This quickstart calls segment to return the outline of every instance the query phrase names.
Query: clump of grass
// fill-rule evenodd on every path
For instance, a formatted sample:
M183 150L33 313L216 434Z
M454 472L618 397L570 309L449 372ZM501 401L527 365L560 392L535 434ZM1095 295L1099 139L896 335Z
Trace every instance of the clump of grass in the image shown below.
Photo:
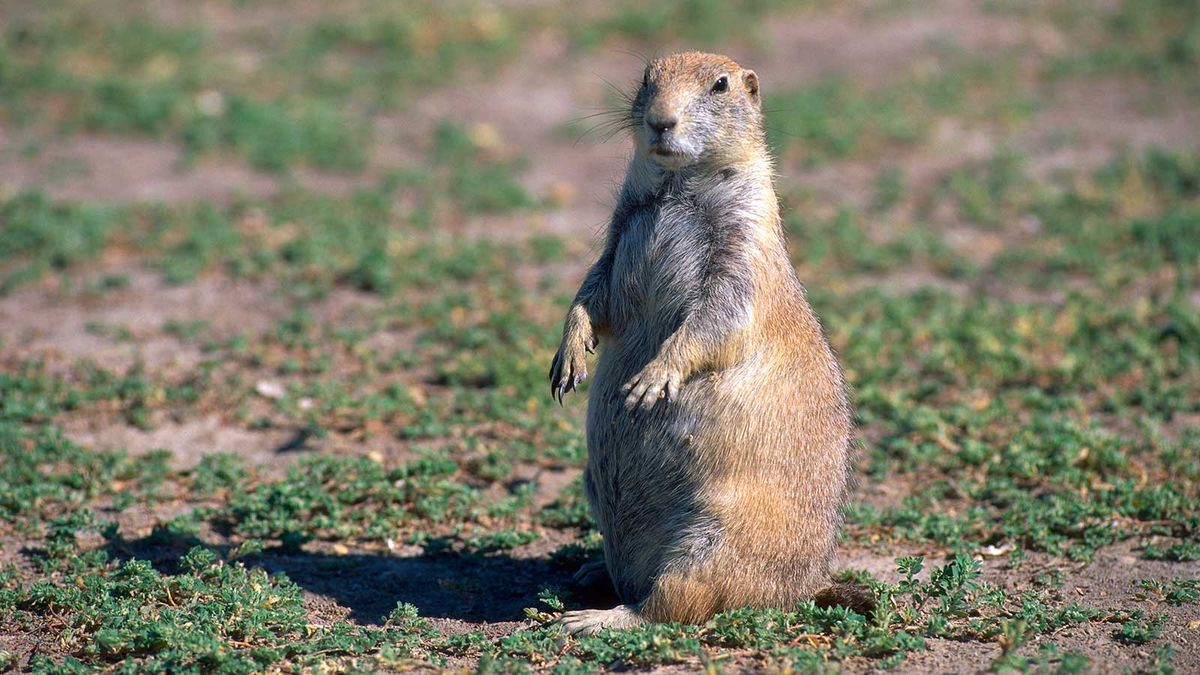
M1102 615L1077 605L1051 607L1045 595L1030 591L1016 601L980 580L980 564L966 557L955 558L920 580L923 564L920 558L897 559L901 582L887 585L862 575L879 597L879 609L869 618L842 608L819 608L809 601L791 611L742 609L721 613L702 626L652 625L564 642L556 627L542 625L519 629L503 637L487 638L481 632L444 637L410 606L399 604L381 627L362 627L339 621L320 626L309 624L300 589L283 575L272 576L231 557L225 561L204 546L193 546L168 573L141 559L114 560L106 548L80 547L79 533L99 529L110 542L121 542L116 528L97 521L89 512L81 511L53 521L37 560L54 574L28 585L12 583L11 572L0 578L0 609L19 625L53 614L64 628L58 656L43 656L30 666L36 669L92 667L104 663L147 669L303 667L321 660L348 658L366 668L404 662L444 665L447 658L476 657L483 663L512 665L522 661L582 668L619 664L638 667L694 662L749 648L774 661L814 666L864 656L886 667L901 664L909 653L925 649L928 636L974 641L1008 640L1010 644ZM1150 639L1155 621L1143 625L1131 614L1122 639ZM548 590L540 596L552 611L563 611L565 604ZM553 619L553 614L530 609L538 622Z
M1016 637L1016 623L1007 617L1018 615L1022 634L1031 637L1101 616L1099 611L1076 605L1052 608L1041 594L1027 593L1016 602L980 580L979 563L961 556L931 571L927 581L917 579L923 568L922 558L901 558L896 560L902 579L898 584L886 584L868 579L880 599L878 610L869 618L841 607L821 608L807 601L792 611L740 609L721 613L701 626L670 624L650 625L622 631L604 631L598 636L579 638L565 655L559 650L560 668L585 668L599 663L643 668L675 663L702 663L720 658L725 650L752 650L768 662L807 668L825 668L844 659L868 657L883 668L901 665L909 654L926 649L926 637L940 637L963 641L991 641L1003 636ZM512 665L519 659L538 661L551 658L558 646L551 639L557 628L539 627L520 631L490 644L475 639L470 648L480 651L481 661Z
M899 88L879 91L862 91L844 80L829 79L795 91L774 94L770 99L767 119L768 137L777 155L786 160L800 153L803 160L810 164L878 150L890 144L910 144L921 139L927 128L928 119L912 107L918 103Z
M886 211L899 203L904 197L907 190L904 173L902 169L896 166L891 166L880 171L877 175L874 182L874 195L872 207L875 211Z
M31 124L56 124L60 129L148 135L180 141L190 159L215 151L229 151L268 171L285 172L299 165L353 173L365 167L372 131L369 115L377 107L402 105L414 91L446 80L469 63L497 63L514 52L524 19L478 7L452 8L414 3L371 3L353 18L325 14L295 29L293 40L258 40L254 48L266 53L253 68L234 62L225 51L229 47L200 26L173 27L146 17L135 18L71 7L20 16L0 31L0 86L7 94L0 104L15 120Z
M1041 231L1024 242L1009 247L995 259L993 269L1011 270L1031 284L1058 284L1082 276L1110 292L1143 282L1145 275L1140 270L1165 267L1174 271L1175 291L1187 288L1200 272L1200 254L1194 244L1199 220L1197 214L1200 180L1196 155L1156 150L1137 156L1123 156L1068 189L1038 192L1024 187L1031 179L1022 172L999 183L1004 189L972 193L982 196L977 210L985 215L976 222L1009 223L1025 219L1037 224ZM1123 264L1112 264L1120 256Z
M890 238L884 239L873 233L870 216L844 206L831 217L823 218L811 215L803 209L789 210L785 217L785 226L795 241L799 265L816 268L821 274L882 274L926 266L948 277L970 276L975 270L971 263L947 245L934 229L925 223L912 223Z
M462 128L451 124L442 124L435 130L432 157L435 166L442 168L446 174L445 180L454 204L469 214L502 212L531 206L533 202L527 192L512 177L515 167L514 163L495 160L488 157L478 141Z
M1011 151L1002 151L980 166L958 171L952 174L946 182L946 188L958 206L960 216L967 222L981 227L998 228L1006 226L1014 221L1019 213L1028 210L1037 197L1034 186L1023 170L1021 155Z
M764 109L768 140L774 153L783 160L815 165L832 160L859 157L877 157L887 150L912 146L924 142L940 115L952 115L973 122L979 121L1011 125L1027 118L1032 110L1029 94L1013 76L1007 56L994 61L984 62L960 58L948 58L948 65L934 73L919 72L899 77L888 85L866 86L842 77L828 77L795 90L772 93L765 98Z
M158 489L169 477L166 452L152 452L134 457L119 451L102 452L84 448L67 438L51 421L59 414L79 407L101 403L122 406L130 424L144 419L148 397L157 396L135 371L119 378L102 371L92 371L82 387L48 375L40 363L24 363L10 373L0 373L0 456L0 519L18 523L27 528L103 496L118 496L113 507L120 508L133 500L154 501ZM170 397L161 391L164 400Z
M592 48L611 38L625 38L640 41L661 41L668 37L686 40L693 43L710 44L729 39L731 35L742 36L753 34L764 16L770 12L794 7L794 3L787 3L776 0L736 0L732 2L722 2L714 0L667 0L651 5L627 1L616 4L611 10L590 21L578 23L573 33L575 44L585 48Z
M295 82L294 86L309 93L340 100L366 99L377 105L403 105L426 88L444 83L457 71L466 67L486 67L502 62L516 53L530 21L521 12L502 12L481 3L439 4L377 2L368 4L352 15L328 13L297 30L291 47L276 54L272 64L281 73L303 74L303 80Z
M1025 655L1017 651L1012 647L1026 644L1023 640L1018 643L1007 638L1003 642L1005 653L998 659L992 663L992 670L1002 672L1011 671L1018 672L1053 672L1065 675L1093 672L1095 668L1090 658L1078 649L1072 649L1064 652L1058 645L1052 642L1045 642L1038 646L1037 654Z
M1063 26L1071 26L1089 48L1085 54L1065 57L1054 64L1054 72L1063 75L1079 73L1116 73L1145 75L1161 80L1195 84L1188 79L1200 65L1200 10L1193 3L1170 0L1150 0L1143 2L1126 0L1103 12L1092 11L1080 12L1071 7L1060 13Z
M1145 547L1142 554L1146 559L1155 560L1163 560L1175 562L1186 562L1200 560L1200 543L1192 542L1178 542L1165 547L1152 544Z
M541 522L552 527L574 527L582 529L590 529L595 527L583 491L582 479L574 481L560 492L558 499L544 507L540 513L539 518Z
M115 663L146 671L218 670L232 672L256 671L278 664L313 664L335 658L371 655L379 666L416 656L420 642L433 634L428 622L417 618L410 608L397 608L383 628L363 628L344 623L319 628L309 622L301 589L283 576L271 576L260 569L249 569L239 562L222 562L212 551L197 546L179 560L179 574L160 573L144 560L112 561L102 550L75 559L58 578L39 580L28 587L6 585L0 589L0 610L19 623L47 614L60 617L59 658L37 655L28 667L36 671L85 670Z
M359 171L366 166L370 132L365 123L349 119L337 108L324 102L305 99L262 102L243 96L231 96L218 113L210 115L198 115L186 121L180 133L187 153L194 156L220 148L227 148L245 157L253 166L273 172L283 172L298 164L305 163L321 168L350 172Z
M1149 618L1140 610L1134 610L1130 613L1130 618L1122 624L1120 628L1114 631L1114 638L1121 642L1138 645L1150 642L1161 636L1166 618L1164 614L1157 614Z
M98 206L78 206L54 202L37 192L25 192L8 199L0 199L0 220L4 225L4 235L0 240L0 295L8 292L22 283L36 279L49 271L60 271L97 256L120 228L122 222L121 209Z
M490 156L460 126L440 126L430 158L432 171L419 175L398 175L343 198L294 190L265 204L111 207L76 205L53 201L38 193L23 193L0 201L0 216L9 228L0 250L0 294L52 271L66 271L101 254L111 244L132 248L151 261L169 283L188 283L207 271L220 270L237 277L262 278L272 273L295 283L289 285L295 295L320 296L339 281L349 281L364 290L389 295L407 286L427 286L447 277L461 283L500 273L510 274L513 261L527 249L544 251L547 240L499 245L493 242L411 238L412 231L452 225L469 216L507 212L536 206L536 202L514 177L520 162ZM401 193L414 205L410 211L397 211L396 203Z
M470 553L490 553L512 549L534 542L539 535L524 525L521 515L529 506L529 490L514 488L506 498L484 502L482 492L459 478L460 466L443 453L432 453L389 470L368 458L315 456L297 461L284 480L250 483L237 469L214 476L211 464L199 467L197 477L227 489L225 505L212 511L209 518L235 534L248 538L277 540L292 548L312 539L369 541L405 540L442 549L453 546ZM480 529L485 522L490 529Z
M227 91L232 70L215 70L210 36L197 28L173 28L144 19L132 21L112 20L104 14L71 12L37 14L8 26L0 34L0 59L9 65L0 72L0 81L11 94L4 103L21 118L49 100L67 101L56 121L64 127L116 133L134 133L179 139L192 154L220 147L242 154L257 167L280 172L298 163L339 170L358 170L364 165L367 136L365 123L345 116L337 107L319 100L282 97L272 101L255 98L248 83L240 83L242 93Z
M1194 602L1200 599L1200 579L1178 578L1166 583L1148 579L1140 580L1137 585L1148 593L1173 606L1178 606Z

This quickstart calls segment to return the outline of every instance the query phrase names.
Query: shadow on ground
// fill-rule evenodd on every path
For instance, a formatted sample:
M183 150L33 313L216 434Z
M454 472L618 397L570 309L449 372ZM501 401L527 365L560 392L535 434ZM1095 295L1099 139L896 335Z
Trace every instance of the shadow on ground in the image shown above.
M543 588L569 588L574 570L546 558L518 558L503 554L481 555L435 552L409 557L365 553L338 554L279 547L240 558L247 566L261 567L272 574L282 573L308 592L325 597L350 610L348 618L361 624L381 625L399 602L415 605L421 617L453 619L475 623L522 620L525 607L539 607L538 594ZM179 559L196 545L209 548L225 557L230 553L231 546L209 544L192 535L165 534L160 531L136 540L115 539L106 546L110 554L117 560L146 559L162 574L179 574ZM598 607L612 605L616 599L610 588L577 589L575 606Z
M421 617L457 619L472 622L512 621L524 618L523 608L538 605L537 592L548 586L565 586L571 576L544 559L517 559L505 555L471 556L438 554L404 557L366 554L288 553L271 551L245 559L248 564L258 565L272 573L281 572L308 591L330 598L350 611L350 618L360 623L381 624L399 601L417 606Z

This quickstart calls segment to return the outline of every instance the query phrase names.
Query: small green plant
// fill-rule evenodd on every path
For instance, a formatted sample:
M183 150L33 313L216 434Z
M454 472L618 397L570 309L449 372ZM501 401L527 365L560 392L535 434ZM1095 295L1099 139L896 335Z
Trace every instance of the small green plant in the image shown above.
M1152 544L1147 546L1143 549L1143 557L1152 560L1162 560L1178 562L1186 562L1200 559L1200 544L1189 542L1180 542L1164 547Z
M1129 615L1129 619L1122 624L1120 628L1114 631L1114 638L1119 641L1134 644L1144 644L1152 641L1161 636L1165 620L1165 615L1157 614L1152 617L1146 617L1145 613L1140 610L1133 610Z
M1173 606L1178 606L1200 600L1200 579L1179 578L1171 580L1168 584L1148 579L1139 581L1138 586L1152 596L1160 599Z

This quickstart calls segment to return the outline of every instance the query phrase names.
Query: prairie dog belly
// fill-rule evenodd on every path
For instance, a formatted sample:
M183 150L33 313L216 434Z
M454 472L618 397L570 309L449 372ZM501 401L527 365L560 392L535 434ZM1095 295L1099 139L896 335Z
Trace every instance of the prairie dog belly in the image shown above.
M626 409L622 385L644 365L635 357L640 345L613 343L602 353L589 399L587 429L589 458L585 473L585 487L592 511L603 534L608 567L622 601L631 602L646 596L655 578L680 560L697 565L722 545L725 535L722 515L712 507L716 473L729 473L729 442L722 430L730 426L745 427L741 405L731 397L730 381L753 381L750 371L757 370L764 364L750 361L719 372L695 374L685 382L676 400L660 402L648 411L635 414Z

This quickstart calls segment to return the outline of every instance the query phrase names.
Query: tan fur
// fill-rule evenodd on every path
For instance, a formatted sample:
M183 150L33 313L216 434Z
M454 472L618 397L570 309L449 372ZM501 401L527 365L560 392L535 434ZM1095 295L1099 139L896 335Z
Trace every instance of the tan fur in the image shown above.
M603 254L591 270L567 316L562 345L551 369L551 387L560 397L586 375L584 352L599 342L602 350L588 406L589 463L585 479L590 505L605 537L607 567L623 605L613 610L567 613L562 624L575 633L588 633L641 621L702 622L718 611L743 606L788 608L829 586L829 570L848 484L851 420L841 372L795 274L785 247L762 125L758 76L723 56L687 52L651 62L631 113L635 151Z

